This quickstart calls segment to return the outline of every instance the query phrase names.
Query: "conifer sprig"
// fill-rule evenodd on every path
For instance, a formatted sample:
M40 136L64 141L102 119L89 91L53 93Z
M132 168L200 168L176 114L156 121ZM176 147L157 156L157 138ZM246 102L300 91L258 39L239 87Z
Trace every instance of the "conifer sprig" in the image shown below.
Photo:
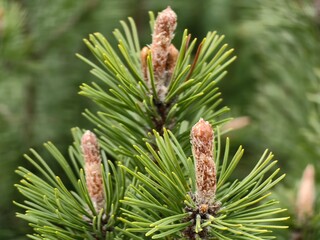
M125 178L122 170L117 168L113 163L107 160L105 154L102 154L103 165L101 165L103 184L105 195L105 204L101 210L97 213L94 203L89 194L86 183L86 179L82 167L84 163L80 148L80 143L81 131L78 129L73 129L73 134L75 138L75 145L69 148L70 158L66 159L56 147L50 142L45 144L45 147L53 158L60 166L62 171L56 174L41 156L31 149L32 155L25 155L26 158L35 168L40 174L35 174L26 168L20 167L16 171L23 179L16 186L21 193L27 199L22 203L14 203L26 210L25 214L18 213L17 216L28 221L35 231L34 235L29 235L30 238L35 239L108 239L117 237L118 233L114 230L115 225L119 226L119 222L116 217L119 213L120 204L119 201L125 193Z
M222 100L216 84L226 75L225 68L236 58L231 56L233 49L228 50L227 44L221 45L224 36L220 36L215 32L209 32L199 45L194 58L192 57L196 44L196 39L192 40L186 29L183 34L178 56L164 100L159 100L156 89L152 61L153 56L149 53L147 58L147 67L153 88L149 88L142 70L143 63L140 58L140 45L137 30L133 20L129 17L129 25L122 21L123 31L116 29L114 35L118 42L118 50L114 49L109 41L101 33L96 33L89 36L89 40L83 40L98 60L100 66L79 55L78 56L93 68L91 72L103 82L99 83L82 84L80 94L88 97L99 105L100 111L95 114L86 109L85 116L98 127L97 131L104 141L103 147L111 156L118 157L118 153L131 156L133 144L143 147L146 134L154 129L161 133L163 127L170 129L181 143L184 149L187 149L189 131L191 127L201 116L216 124L222 120L217 118L229 109L220 105ZM151 13L151 20L155 17Z
M115 30L114 34L118 41L118 50L113 49L108 40L98 33L92 34L85 42L100 63L101 67L79 55L79 57L93 67L92 73L100 79L103 83L82 84L81 93L97 103L101 111L94 115L88 109L84 114L96 125L98 136L103 140L98 142L96 136L88 130L82 137L82 130L73 129L75 143L69 150L69 159L65 158L52 143L45 144L46 149L61 168L61 178L57 175L40 155L31 149L32 156L25 156L38 172L37 174L20 166L16 172L23 178L16 186L26 199L23 203L15 203L27 211L16 214L29 222L36 232L28 237L36 239L184 239L270 239L270 229L284 227L271 224L287 219L275 215L285 210L276 207L277 200L266 201L271 187L278 183L285 175L278 176L279 169L273 170L276 162L272 160L273 155L266 151L256 165L243 180L229 180L243 155L243 148L239 148L232 158L229 157L229 139L223 147L220 139L219 124L227 120L218 118L228 109L219 107L221 100L216 84L225 74L225 67L235 59L231 57L232 50L227 50L227 45L220 46L223 39L214 32L208 34L198 47L193 58L196 43L185 30L182 39L179 55L171 42L174 26L167 26L166 19L174 25L176 21L176 16L169 7L161 14L170 14L156 19L151 15L151 25L157 30L157 24L162 24L155 39L162 39L162 29L171 29L169 42L160 43L166 46L166 54L160 53L158 60L153 61L161 49L156 41L149 47L157 49L140 48L137 31L133 20L129 18L129 25L121 21L123 31ZM193 147L194 161L189 157L191 153L189 140L190 130L201 116L210 122L200 121L201 126L191 135ZM114 158L113 162L107 160L106 153ZM215 140L211 124L216 127ZM105 151L98 151L101 145Z
M139 239L143 239L142 233L147 237L154 239L209 239L272 239L271 229L282 228L286 227L273 223L288 219L284 217L280 217L276 215L286 210L275 206L279 203L274 199L265 201L270 195L270 189L280 181L285 175L279 175L279 169L273 170L277 161L272 160L274 156L266 151L256 165L244 179L232 181L230 177L243 155L243 149L240 147L233 157L229 160L229 140L226 141L224 154L222 154L219 131L215 132L218 139L215 156L217 170L217 189L215 199L215 205L210 206L216 208L214 214L209 213L201 214L203 204L198 204L194 195L196 187L195 168L193 161L185 155L180 145L172 132L165 130L163 136L154 131L158 152L154 151L150 145L146 143L151 155L145 153L143 149L136 147L138 153L136 157L145 168L145 172L136 172L125 166L120 166L137 179L138 184L133 186L121 202L131 208L123 211L123 217L119 218L127 225L124 233L129 235L133 234Z

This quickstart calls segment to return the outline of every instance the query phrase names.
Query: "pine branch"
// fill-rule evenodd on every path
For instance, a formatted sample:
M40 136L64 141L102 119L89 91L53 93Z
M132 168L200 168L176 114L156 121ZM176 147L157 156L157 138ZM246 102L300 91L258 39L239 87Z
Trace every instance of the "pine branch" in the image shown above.
M262 156L250 173L242 180L229 181L230 176L242 157L243 151L241 147L229 161L229 140L227 140L224 156L220 153L221 148L219 131L217 130L218 143L216 147L215 160L217 170L217 190L216 195L211 193L211 200L205 203L197 200L196 188L195 167L191 159L186 157L180 145L172 132L165 130L162 137L158 132L154 132L159 151L155 152L151 146L146 143L152 157L147 154L140 147L135 147L140 155L136 156L145 168L146 173L133 171L128 167L121 165L121 167L138 180L138 186L133 186L121 202L131 208L123 212L123 217L119 219L128 225L124 232L128 235L133 234L138 236L142 233L153 239L162 239L166 237L170 239L270 239L270 229L287 227L280 225L273 225L273 223L289 219L285 217L274 216L286 210L275 206L279 203L275 199L264 201L270 194L270 189L283 179L284 175L278 176L279 170L271 170L277 161L272 161L273 155L267 151Z
M101 80L103 84L94 83L90 86L86 84L82 85L80 94L88 97L97 103L101 110L96 115L87 110L84 115L98 127L97 133L102 136L105 141L104 148L111 156L116 157L119 153L130 156L133 144L144 146L143 140L149 131L155 129L161 133L163 127L170 129L183 144L183 148L187 149L187 139L191 127L201 116L216 124L220 123L218 118L226 112L228 108L219 106L221 102L220 94L216 85L226 74L225 68L236 58L231 57L232 49L227 51L227 45L220 46L224 36L218 36L215 32L209 33L199 46L196 58L192 61L192 54L196 44L196 38L189 44L190 38L186 30L182 37L182 42L166 95L163 101L159 101L153 74L154 70L152 65L153 57L149 53L147 63L147 69L153 87L150 88L140 68L144 66L140 58L140 47L137 30L133 20L129 17L129 25L122 21L123 32L117 29L113 32L118 42L119 52L113 49L109 41L99 33L91 34L88 40L83 40L98 60L101 67L79 55L78 56L93 68L92 73Z
M86 111L85 116L95 124L100 141L90 130L84 133L78 129L73 129L74 145L69 148L69 155L66 159L52 143L44 144L52 158L61 168L61 176L57 175L46 161L36 151L31 150L32 156L25 155L26 159L31 163L38 173L34 173L20 166L16 172L23 178L16 186L26 200L16 204L26 211L16 215L29 222L34 231L29 237L33 239L234 239L272 239L271 229L284 228L285 226L272 224L288 219L276 215L286 210L274 206L278 203L273 199L268 200L271 188L283 179L284 175L278 175L279 169L273 170L276 164L271 153L265 152L250 173L242 180L230 180L243 154L241 146L231 159L229 153L229 139L223 147L220 138L219 125L228 120L219 117L228 109L218 107L221 101L216 84L225 75L224 68L234 60L230 55L232 50L226 51L227 45L219 46L223 39L214 32L208 34L199 46L193 61L192 53L196 43L185 30L178 56L171 42L175 21L175 15L169 7L155 19L151 16L151 24L154 28L155 35L149 49L141 51L137 32L133 20L129 19L130 27L122 22L124 33L115 29L114 34L118 40L119 51L114 50L108 40L98 33L90 35L90 40L84 40L102 66L101 67L80 56L79 57L93 67L92 73L102 80L101 86L96 83L91 85L83 84L81 93L96 102L101 110L96 114ZM216 128L214 133L210 123L202 119L198 122L201 116L207 118ZM107 160L107 154L113 157L113 161ZM163 47L166 53L159 53ZM192 149L193 159L189 157ZM169 37L163 37L168 31ZM191 130L191 147L189 141Z
M52 171L51 168L41 156L31 149L32 156L25 155L26 159L40 172L36 174L20 166L16 172L24 179L15 187L28 199L21 203L14 203L26 210L25 214L18 213L17 216L28 221L37 233L33 234L40 239L47 238L52 239L103 239L109 236L116 237L118 233L114 229L115 226L119 226L119 222L116 218L120 209L119 200L124 195L125 187L125 178L122 170L117 168L113 163L107 160L105 154L101 155L104 164L101 168L103 185L105 196L105 201L102 209L97 210L87 187L86 179L82 167L84 164L80 148L79 136L81 136L81 131L78 129L73 129L73 133L75 140L74 146L69 148L69 159L66 159L52 143L45 144L45 147L52 157L61 166L61 171L59 175ZM61 176L67 181L62 181Z

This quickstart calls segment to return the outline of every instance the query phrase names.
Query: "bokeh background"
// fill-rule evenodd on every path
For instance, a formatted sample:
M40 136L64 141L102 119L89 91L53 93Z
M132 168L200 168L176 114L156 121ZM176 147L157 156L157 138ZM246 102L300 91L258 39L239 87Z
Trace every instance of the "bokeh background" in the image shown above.
M14 171L19 165L27 165L22 155L31 147L42 153L42 143L49 140L54 142L64 152L71 143L70 127L90 128L90 123L80 114L84 109L95 107L86 99L78 95L79 85L83 82L93 81L94 77L89 74L89 67L75 57L75 53L79 53L90 58L90 54L81 40L94 32L101 32L108 38L113 38L112 29L120 27L119 21L131 16L135 19L140 33L142 45L150 43L150 33L148 11L158 12L169 5L177 12L179 20L175 42L178 46L183 29L188 28L193 37L203 38L208 31L215 30L226 36L225 40L235 51L238 58L229 69L229 74L220 84L225 104L231 108L230 115L236 118L246 116L237 122L243 128L229 133L235 148L241 143L247 152L238 172L257 161L264 149L268 148L273 151L287 177L274 191L292 218L287 222L291 229L277 233L277 239L285 239L298 240L296 232L303 231L299 239L315 240L319 239L319 211L320 201L318 197L314 205L314 215L306 222L300 223L296 217L297 208L295 204L297 191L303 171L308 164L313 164L316 171L317 196L319 195L320 173L320 0L175 0L57 0L53 1L41 0L0 0L0 239L26 239L25 234L31 230L23 221L15 217L16 208L12 201L21 199L13 185L20 180Z

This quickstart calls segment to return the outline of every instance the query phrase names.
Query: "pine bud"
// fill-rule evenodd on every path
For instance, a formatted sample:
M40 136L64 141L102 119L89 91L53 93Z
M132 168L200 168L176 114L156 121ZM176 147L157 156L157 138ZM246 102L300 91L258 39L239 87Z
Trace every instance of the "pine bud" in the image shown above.
M222 127L222 131L227 131L232 130L232 131L236 130L241 129L249 125L251 121L250 117L246 116L241 116L243 117L239 117L235 118L226 124Z
M96 138L95 134L87 130L83 135L81 141L81 146L85 162L84 167L86 179L86 183L89 194L93 204L97 212L98 212L103 208L105 203L104 190L101 169L101 160L97 138Z
M169 52L169 48L172 40L174 36L174 31L176 27L177 23L177 17L170 7L167 7L164 11L160 12L155 22L154 27L153 37L151 47L150 45L152 56L152 61L154 69L155 78L160 81L165 79L166 69L168 56Z
M150 89L150 84L147 67L147 58L148 52L150 49L152 58L152 63L154 74L156 88L159 99L163 101L166 95L168 86L174 70L178 56L178 50L171 43L174 36L174 32L177 24L177 17L174 11L169 7L159 13L156 20L154 25L154 29L152 37L152 42L150 48L144 47L141 51L141 59L142 69L143 75Z
M167 62L167 72L168 78L171 78L172 75L178 59L179 52L172 43L169 47Z
M216 168L213 157L213 144L214 136L212 127L209 122L200 119L198 123L194 125L191 131L191 140L193 155L195 160L196 180L196 184L197 188L196 193L196 200L198 204L211 204L214 200L216 189Z
M297 218L298 222L302 223L308 218L312 217L314 209L315 195L315 170L313 165L309 164L305 169L301 180L300 185L298 192L296 204L296 210Z

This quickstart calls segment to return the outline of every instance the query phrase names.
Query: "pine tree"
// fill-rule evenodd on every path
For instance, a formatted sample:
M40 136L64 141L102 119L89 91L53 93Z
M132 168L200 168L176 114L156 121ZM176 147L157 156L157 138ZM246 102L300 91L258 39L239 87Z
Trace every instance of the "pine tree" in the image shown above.
M244 154L241 145L231 157L229 139L222 140L222 125L229 120L226 115L228 107L221 107L221 99L217 84L226 74L226 67L236 58L232 56L233 49L222 43L224 37L212 31L196 46L197 39L192 39L187 30L183 33L180 47L171 44L177 22L177 15L168 7L156 17L150 12L150 22L152 37L150 45L141 48L135 23L131 18L121 22L122 30L117 29L113 32L118 44L118 49L114 49L107 38L99 33L92 34L84 41L96 58L96 63L78 54L78 56L92 67L91 73L100 81L82 85L80 93L95 102L99 110L97 114L87 109L84 114L96 127L95 133L75 128L71 131L75 142L69 149L69 156L64 156L50 141L44 145L52 160L43 159L33 148L25 157L39 173L34 172L24 167L19 167L16 172L23 178L16 186L25 198L24 203L15 203L26 211L16 215L28 222L35 232L28 237L35 239L272 239L272 229L286 228L281 222L288 218L278 216L286 210L278 207L278 201L270 197L270 189L283 179L284 174L280 175L272 153L266 150L244 179L232 179L232 174ZM55 172L49 164L57 161L61 169Z

